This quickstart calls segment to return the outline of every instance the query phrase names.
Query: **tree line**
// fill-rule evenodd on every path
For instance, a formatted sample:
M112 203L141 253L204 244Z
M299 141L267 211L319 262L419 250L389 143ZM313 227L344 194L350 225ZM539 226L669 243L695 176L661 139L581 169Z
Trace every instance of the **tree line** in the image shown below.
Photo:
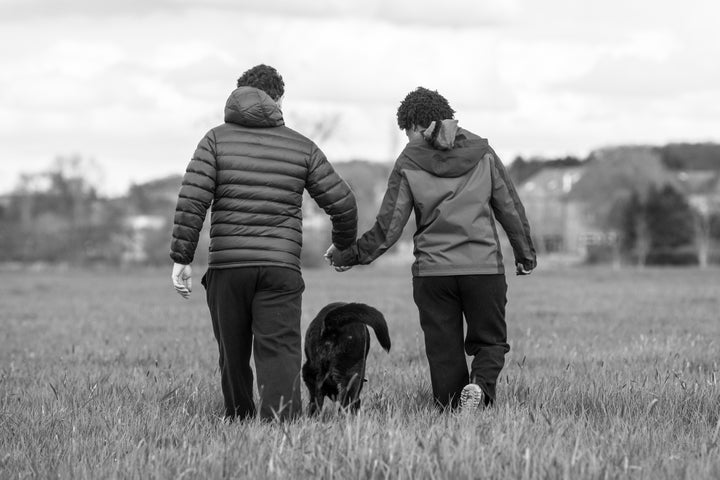
M58 157L45 171L21 175L14 190L0 199L0 263L34 263L86 265L105 264L113 265L124 264L167 265L175 204L182 179L182 175L173 175L144 183L131 185L125 195L110 198L99 194L97 184L90 172L99 169L93 161L79 156ZM372 225L390 170L390 165L358 161L335 164L336 170L347 180L354 192L359 205L359 228L363 231ZM302 208L305 218L318 217L322 223L307 225L304 232L303 265L311 267L322 266L324 253L331 241L329 221L307 194ZM196 252L196 263L206 264L209 239L207 219Z
M0 263L65 263L81 265L133 263L167 265L174 206L182 177L178 175L131 186L125 195L111 198L100 194L93 173L100 169L92 160L78 156L58 157L46 171L21 175L14 190L0 199ZM575 157L516 159L507 167L516 184L520 185L544 168L583 167L583 175L570 194L591 207L587 213L603 231L613 233L616 242L591 246L588 251L588 261L612 261L621 258L625 263L642 265L720 263L720 211L700 211L692 205L678 180L678 171L720 169L720 144L674 144L649 149L618 148L594 152L586 158ZM373 224L392 164L354 161L334 165L354 190L359 206L359 229L362 233ZM303 256L305 266L319 266L330 239L327 221L319 227L306 227ZM325 218L313 202L307 197L303 209L306 218ZM198 248L198 262L206 262L208 237L206 228ZM404 240L411 241L413 228L406 228Z
M44 172L21 175L15 189L8 195L4 196L0 208L0 262L14 262L27 263L34 262L86 264L97 262L109 262L121 257L126 245L124 211L120 202L99 195L88 174L93 162L77 156L59 158Z
M510 167L510 174L519 185L527 181L543 169L582 167L582 174L566 197L566 201L582 205L584 216L592 227L605 233L604 240L587 246L587 258L589 262L619 262L638 265L651 265L720 264L720 144L671 144L661 147L635 146L613 147L594 151L586 158L567 157L547 160L517 158Z

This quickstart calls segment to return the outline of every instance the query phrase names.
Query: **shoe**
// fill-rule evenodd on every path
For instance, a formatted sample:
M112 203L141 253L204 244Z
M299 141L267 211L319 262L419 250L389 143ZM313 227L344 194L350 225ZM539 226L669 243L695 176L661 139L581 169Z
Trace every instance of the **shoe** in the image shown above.
M477 384L471 383L465 386L462 391L460 397L460 411L464 413L467 412L475 412L483 401L484 397L483 391L481 389Z

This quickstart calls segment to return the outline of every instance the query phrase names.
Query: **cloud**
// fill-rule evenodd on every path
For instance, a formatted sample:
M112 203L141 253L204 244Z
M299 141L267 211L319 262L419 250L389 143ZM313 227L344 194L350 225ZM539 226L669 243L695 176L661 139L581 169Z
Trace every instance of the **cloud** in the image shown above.
M720 65L707 59L708 49L697 49L689 45L677 45L672 48L663 48L659 41L649 49L639 48L635 45L600 55L595 64L582 75L568 82L557 82L556 89L580 93L614 98L618 101L639 100L682 95L695 92L710 91L720 92Z
M378 20L401 24L416 24L441 27L475 27L507 23L518 13L517 0L446 0L442 2L410 0L367 0L363 2L351 2L332 0L314 0L310 2L302 2L295 0L155 0L128 0L108 2L93 0L0 0L0 22L43 17L83 16L103 18L112 15L144 16L149 14L197 10L218 10L240 14L252 13L286 17L325 18L343 18L357 20Z
M108 2L99 2L91 0L0 0L0 23L11 23L21 20L27 21L48 18L62 19L72 17L86 17L105 18L109 15L121 15L140 16L170 10L177 4L176 0L154 0L150 1L138 0L127 0Z
M57 154L79 153L97 158L107 168L109 182L125 181L131 173L146 178L159 173L181 171L203 132L222 121L223 103L243 70L261 62L277 67L286 80L285 112L290 126L308 134L320 118L338 118L337 128L321 147L335 160L354 158L392 159L404 142L395 124L395 109L406 93L419 85L438 90L450 100L462 125L488 138L508 158L521 151L524 155L582 153L598 145L634 139L661 143L666 139L717 138L720 73L720 46L713 36L717 7L690 0L688 6L617 0L589 5L558 0L447 0L443 2L399 0L369 0L365 2L276 0L126 0L120 3L91 0L0 0L0 138L7 157L23 160L3 167L3 175L13 175L9 168L41 168Z
M441 36L429 35L426 29L416 26L406 26L401 28L380 22L340 20L311 22L313 35L307 34L308 21L286 20L281 28L273 31L274 46L260 45L254 54L267 54L267 61L272 62L278 57L276 66L285 78L287 100L297 99L329 102L396 105L411 90L419 86L440 90L455 104L461 103L468 108L502 109L511 107L514 101L512 93L498 73L497 59L493 53L496 49L491 35L483 31L460 31ZM277 52L292 51L292 54L279 57ZM478 49L483 54L474 54Z

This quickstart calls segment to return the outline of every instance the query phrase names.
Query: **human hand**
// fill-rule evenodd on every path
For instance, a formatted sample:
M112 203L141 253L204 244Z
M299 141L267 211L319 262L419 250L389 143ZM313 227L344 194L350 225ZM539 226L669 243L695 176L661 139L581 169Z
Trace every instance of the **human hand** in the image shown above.
M324 255L324 257L329 265L334 268L336 272L343 272L347 271L353 267L351 266L338 266L334 264L333 258L335 255L339 255L340 252L334 244L331 244Z
M517 263L516 266L516 274L519 275L529 275L532 273L533 269L526 269L524 265L521 263Z
M324 257L329 266L333 266L332 256L338 251L337 246L336 248L334 244L331 244L324 254Z
M192 270L190 265L186 265L174 263L171 278L175 289L183 298L188 299L192 290Z

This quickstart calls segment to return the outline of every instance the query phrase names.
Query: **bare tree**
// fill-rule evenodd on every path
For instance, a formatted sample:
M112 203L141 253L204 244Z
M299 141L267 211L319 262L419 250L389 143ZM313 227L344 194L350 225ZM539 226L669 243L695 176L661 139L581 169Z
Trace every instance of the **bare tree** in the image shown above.
M339 126L342 115L338 112L330 112L311 117L307 117L296 115L291 115L291 123L296 126L299 131L314 141L319 144L331 138Z

